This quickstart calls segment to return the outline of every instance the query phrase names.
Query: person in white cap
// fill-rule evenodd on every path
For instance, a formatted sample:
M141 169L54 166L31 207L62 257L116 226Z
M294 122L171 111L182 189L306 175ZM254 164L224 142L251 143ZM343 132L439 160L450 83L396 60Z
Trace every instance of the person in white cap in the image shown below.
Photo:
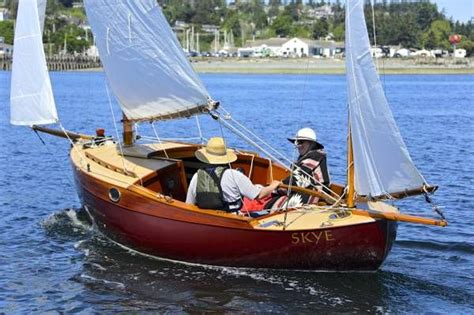
M210 138L206 146L196 151L195 155L198 160L207 164L207 167L201 169L193 175L187 193L186 203L194 204L201 208L224 210L230 212L236 212L240 210L243 204L242 199L246 197L251 200L268 196L277 188L280 183L279 181L274 181L269 185L264 187L255 185L241 172L237 170L229 168L230 163L236 161L237 157L233 150L227 149L223 138L217 137Z
M295 136L287 139L295 145L299 153L299 157L293 166L292 176L285 178L282 182L287 185L294 185L305 188L321 190L329 187L330 179L327 167L327 160L323 145L317 141L316 133L313 129L305 127L299 130ZM292 207L310 203L317 203L319 197L304 195L306 194L293 193L288 197L287 192L279 190L280 195L273 197L265 206L266 209L278 209L286 206L286 203Z

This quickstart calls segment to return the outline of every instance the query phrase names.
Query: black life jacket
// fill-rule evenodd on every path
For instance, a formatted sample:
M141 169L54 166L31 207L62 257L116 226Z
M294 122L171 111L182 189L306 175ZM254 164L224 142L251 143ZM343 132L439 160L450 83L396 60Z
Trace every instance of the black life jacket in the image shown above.
M222 210L230 212L238 211L242 206L241 199L233 202L228 202L224 201L221 183L224 173L229 167L218 166L198 170L197 174L196 197L196 205L201 208Z

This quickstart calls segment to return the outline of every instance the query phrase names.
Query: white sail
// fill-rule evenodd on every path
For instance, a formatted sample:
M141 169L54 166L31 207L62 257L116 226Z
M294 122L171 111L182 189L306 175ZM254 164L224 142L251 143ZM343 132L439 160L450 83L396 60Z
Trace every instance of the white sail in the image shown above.
M45 16L47 0L37 0L38 14L39 17L41 34L43 34L44 28Z
M58 118L50 80L46 63L42 39L42 28L44 16L45 1L29 0L21 0L19 2L15 32L10 99L11 107L11 123L17 125L49 124L57 122ZM43 17L40 21L40 13Z
M353 146L355 179L355 191L360 195L366 195L374 197L422 187L425 181L413 163L391 112L370 53L370 46L363 9L364 0L347 0L346 5L346 31L345 35L346 49L346 68L348 88L349 115Z
M200 106L208 104L209 95L199 78L192 68L161 10L155 0L86 0L85 5L88 19L94 33L102 62L110 85L120 104L123 112L131 120L141 120L165 118L182 115L188 116L200 111Z

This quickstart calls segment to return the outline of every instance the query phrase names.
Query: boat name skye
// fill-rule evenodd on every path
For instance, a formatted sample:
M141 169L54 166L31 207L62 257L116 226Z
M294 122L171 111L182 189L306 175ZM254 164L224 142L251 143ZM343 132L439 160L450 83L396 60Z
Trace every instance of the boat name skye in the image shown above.
M330 241L334 241L335 240L333 236L331 231L322 231L318 232L298 232L292 233L291 238L292 236L292 244L296 245L299 244L313 243L318 244L321 239L322 239L328 242Z

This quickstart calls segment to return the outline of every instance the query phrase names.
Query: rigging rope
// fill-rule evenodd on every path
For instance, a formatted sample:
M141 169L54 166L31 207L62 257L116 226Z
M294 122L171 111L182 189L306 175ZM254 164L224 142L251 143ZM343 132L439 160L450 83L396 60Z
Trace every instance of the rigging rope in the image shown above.
M428 193L425 186L423 186L425 201L432 206L432 210L439 215L442 220L446 220L446 219L443 212L442 211L432 200Z
M75 146L74 143L67 133L63 126L62 125L58 119L57 123L60 128L64 133L71 144L73 149L78 153L81 165L82 168L83 166L85 157L81 153ZM45 147L49 155L53 156L57 156L58 155L52 153L49 148L47 144L44 140L40 135L38 131L34 129L32 129ZM68 180L71 187L75 187L75 183L74 180L69 172L66 172L66 177Z
M379 69L379 65L377 56L377 44L376 33L375 14L374 4L375 0L371 0L372 16L373 29L374 47L374 51L376 63L376 68Z
M154 123L152 120L151 125L153 130L160 146L161 146L162 151L163 150L166 157L166 158L170 158L169 157L167 153L166 149L163 144L159 136L158 137L157 129L156 131Z
M281 153L262 140L242 125L240 124L243 128L246 131L252 136L259 140L264 145L279 155L281 158L276 157L254 141L250 137L246 135L238 129L225 120L220 117L219 112L215 112L210 115L216 120L217 120L225 127L261 152L265 154L272 159L277 161L281 163L286 169L290 171L293 166L305 175L311 178L313 178L317 185L324 187L333 194L337 195L336 193L315 178L310 174L305 171L295 164L285 156ZM290 163L289 167L283 164L282 160ZM332 196L329 194L327 196L335 201L338 200ZM309 184L314 188L318 187L312 183ZM228 119L233 120L232 117Z
M204 144L205 140L203 137L203 136L200 123L198 115L195 115L197 125L200 139L201 140L201 144Z
M127 173L128 172L127 170L123 152L122 143L121 145L120 137L118 129L116 122L115 114L114 113L112 103L108 86L108 82L107 81L105 85L106 89L107 95L110 109L112 116L114 127L116 132L117 140L117 141L121 155L121 159L124 171Z

